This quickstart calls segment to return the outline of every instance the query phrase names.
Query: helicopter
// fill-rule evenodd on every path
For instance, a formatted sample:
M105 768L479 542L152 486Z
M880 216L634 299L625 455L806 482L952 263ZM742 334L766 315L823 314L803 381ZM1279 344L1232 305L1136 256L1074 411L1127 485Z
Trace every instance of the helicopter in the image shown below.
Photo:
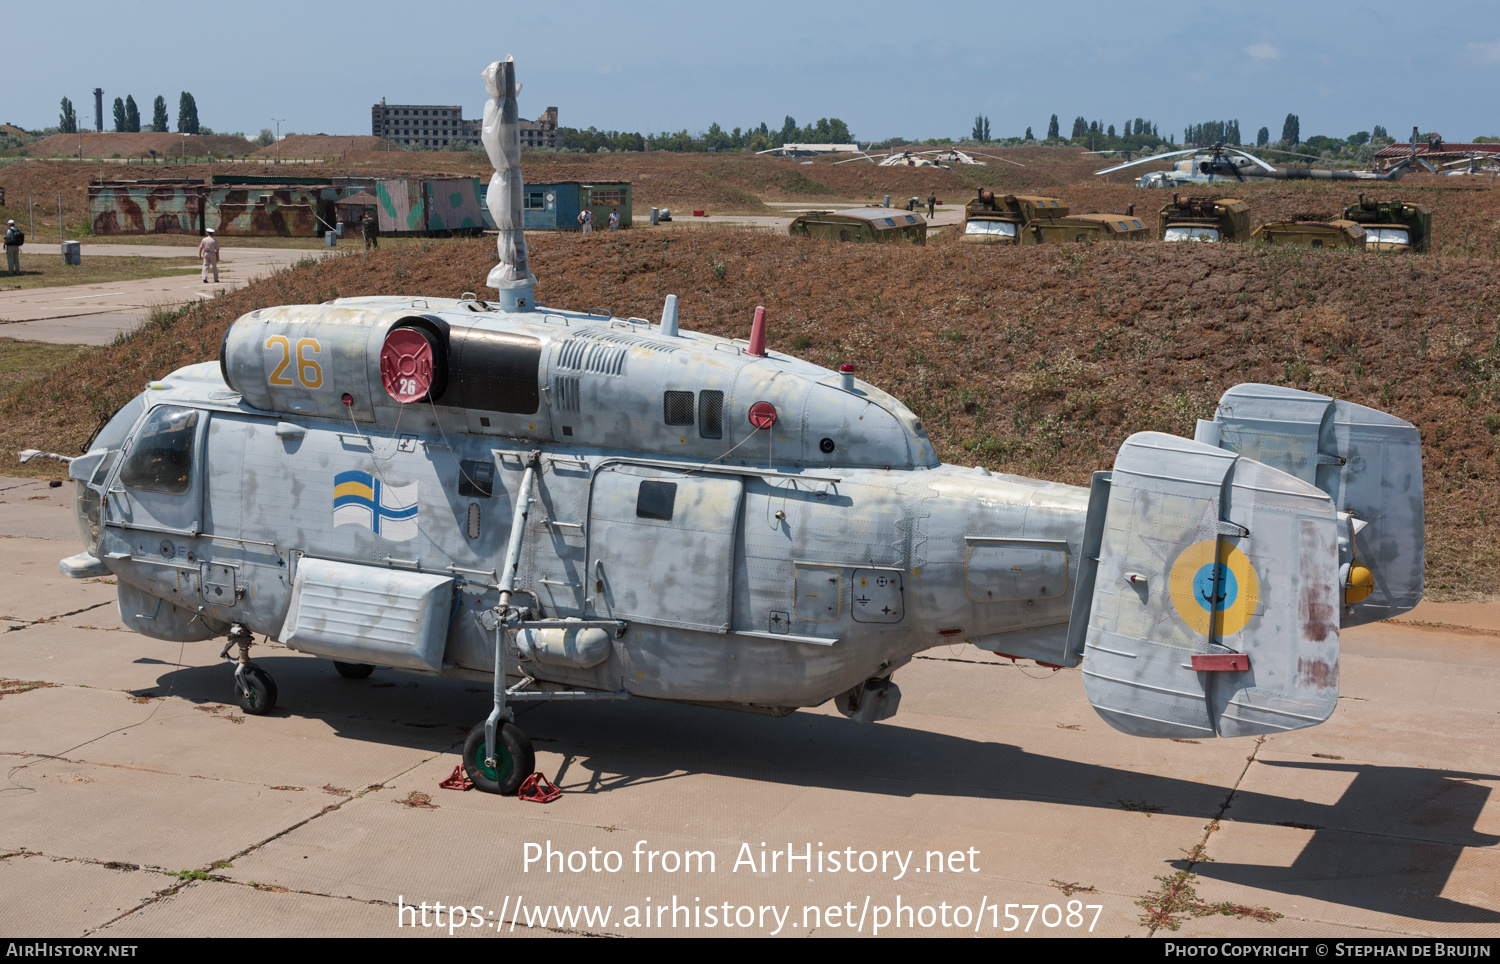
M59 562L69 577L115 576L123 625L150 637L187 642L222 639L237 703L252 716L275 708L276 681L249 656L258 635L331 662L342 676L362 679L376 668L489 682L491 710L465 737L462 767L478 789L514 794L534 767L534 751L513 710L525 701L666 700L780 716L830 701L855 723L893 717L902 697L893 675L922 650L960 643L1053 667L1081 667L1087 698L1114 728L1141 737L1195 739L1275 733L1324 721L1338 704L1338 631L1410 610L1422 596L1424 551L1420 436L1410 423L1370 408L1291 388L1246 384L1230 389L1191 439L1144 431L1124 441L1111 469L1081 487L941 463L917 415L845 364L834 371L767 348L767 312L755 308L746 340L716 337L679 327L677 296L666 294L660 321L538 306L524 235L514 60L488 66L482 140L495 169L486 199L499 230L491 299L377 296L257 309L228 326L217 361L189 365L153 382L104 424L82 455L67 460L83 551Z
M1153 172L1143 175L1136 183L1137 188L1166 188L1218 182L1232 179L1238 181L1314 179L1337 180L1370 180L1399 181L1413 161L1409 157L1385 171L1352 171L1298 167L1277 168L1243 150L1220 143L1210 146L1156 154L1093 172L1097 175L1105 175L1141 164L1157 162L1176 157L1170 170ZM1315 156L1279 150L1273 152L1311 158Z
M991 160L997 160L1017 166L1026 167L1022 163L996 155L975 154L955 148L942 148L916 152L906 149L883 153L871 154L861 151L858 156L835 162L839 164L864 161L884 167L894 166L951 168L954 164L986 166L986 161L977 159L981 157Z

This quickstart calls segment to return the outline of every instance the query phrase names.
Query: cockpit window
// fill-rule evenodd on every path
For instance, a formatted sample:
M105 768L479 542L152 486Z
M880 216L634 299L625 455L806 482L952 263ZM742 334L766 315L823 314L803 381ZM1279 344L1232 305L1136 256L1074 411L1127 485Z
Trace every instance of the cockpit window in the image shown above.
M161 406L152 411L141 427L120 474L121 483L132 489L169 495L184 495L191 487L193 450L200 413L195 410L172 406Z

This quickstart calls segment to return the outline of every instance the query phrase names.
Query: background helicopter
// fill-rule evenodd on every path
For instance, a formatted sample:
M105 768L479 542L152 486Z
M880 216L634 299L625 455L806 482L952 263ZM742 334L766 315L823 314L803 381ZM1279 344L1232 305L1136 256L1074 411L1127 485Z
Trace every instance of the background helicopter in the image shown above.
M1143 175L1135 185L1141 188L1165 188L1211 183L1228 180L1239 181L1313 179L1398 181L1412 162L1409 158L1382 172L1333 170L1308 167L1277 168L1247 151L1220 143L1211 146L1157 154L1096 171L1095 175L1105 175L1139 165L1177 158L1170 170L1153 172ZM1319 159L1313 155L1275 149L1262 149L1275 153Z
M986 165L986 161L977 159L982 157L1024 167L1022 163L996 155L974 154L953 147L916 152L906 149L883 153L871 154L862 151L858 156L835 162L839 164L863 161L882 166L936 167L949 170L953 164Z

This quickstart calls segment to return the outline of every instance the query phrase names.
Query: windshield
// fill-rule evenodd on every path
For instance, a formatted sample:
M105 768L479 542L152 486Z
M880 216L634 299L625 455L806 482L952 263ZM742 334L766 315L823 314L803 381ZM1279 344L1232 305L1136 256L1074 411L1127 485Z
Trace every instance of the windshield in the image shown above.
M1409 232L1405 227L1365 227L1366 243L1392 243L1405 245L1410 243Z
M970 220L965 227L965 235L984 235L1008 237L1015 237L1017 232L1017 226L1012 222L980 220Z
M1163 241L1187 241L1216 242L1220 241L1220 233L1216 228L1200 226L1174 226L1167 229L1163 237Z

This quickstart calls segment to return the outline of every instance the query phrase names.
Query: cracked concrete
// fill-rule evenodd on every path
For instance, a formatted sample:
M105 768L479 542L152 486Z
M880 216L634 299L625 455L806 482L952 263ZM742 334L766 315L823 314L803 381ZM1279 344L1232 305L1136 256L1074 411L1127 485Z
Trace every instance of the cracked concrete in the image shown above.
M694 933L622 927L625 907L670 902L791 906L874 903L1102 905L1093 934L1148 936L1136 901L1161 887L1156 878L1187 870L1200 900L1263 907L1283 916L1272 923L1218 916L1181 920L1181 936L1492 936L1500 932L1500 809L1500 652L1486 636L1426 626L1376 626L1345 633L1341 706L1329 724L1263 741L1142 741L1114 733L1086 704L1077 671L1048 672L959 646L931 651L901 671L902 715L888 723L860 728L824 707L779 720L647 701L528 709L520 723L536 740L538 767L565 790L552 805L440 789L466 731L488 711L488 689L471 682L378 672L363 682L341 679L326 662L273 647L255 651L282 693L272 715L247 718L235 705L219 642L167 643L120 630L109 583L74 583L56 574L56 560L77 546L7 531L0 517L0 636L0 678L53 684L0 697L0 872L0 931L54 937L399 935L397 902L480 905L518 935ZM973 853L974 870L916 873L773 873L732 869L741 847L781 849L800 848ZM524 846L550 844L563 851L620 851L622 872L546 873L523 865ZM513 909L514 905L597 903L615 908L610 926L529 926ZM653 851L713 851L716 873L634 873L629 864L637 840ZM800 916L782 932L838 934L843 928L801 926ZM413 791L430 795L434 809L399 805ZM1034 922L1033 933L1070 933Z

